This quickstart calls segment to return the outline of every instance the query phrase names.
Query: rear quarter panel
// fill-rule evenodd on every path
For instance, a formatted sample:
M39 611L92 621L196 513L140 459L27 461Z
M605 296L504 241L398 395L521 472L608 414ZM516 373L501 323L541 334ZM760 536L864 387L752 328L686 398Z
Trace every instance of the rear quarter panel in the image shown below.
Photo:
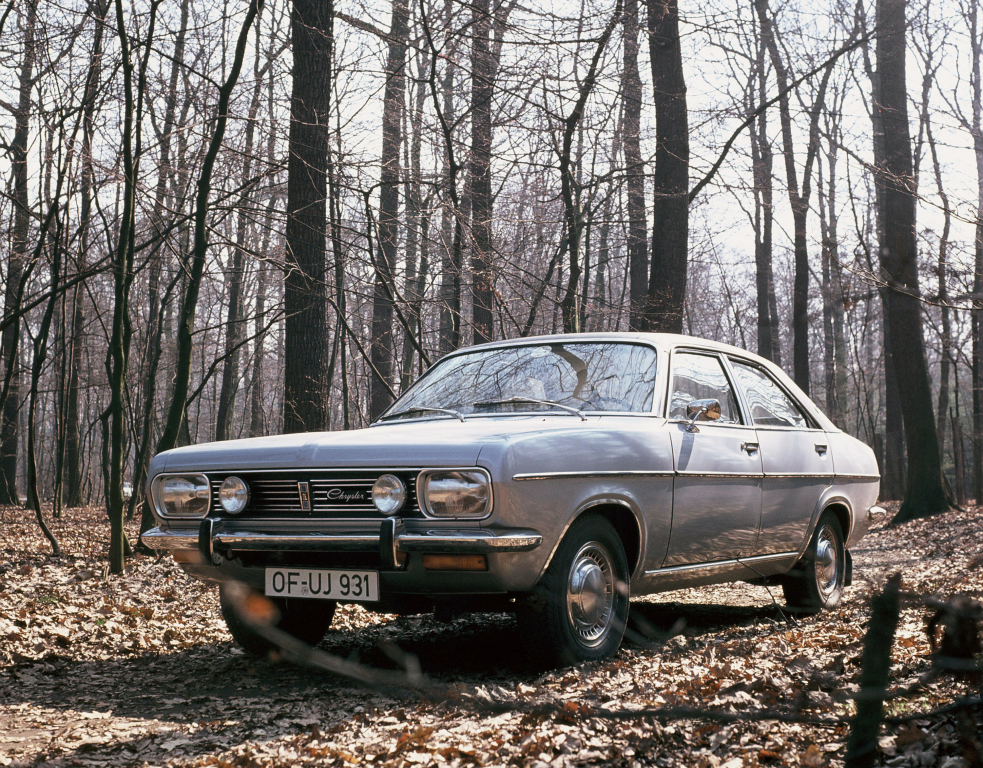
M869 512L878 499L880 478L875 455L867 445L845 433L837 431L828 433L829 442L835 474L832 486L827 490L822 506L826 506L834 500L844 500L851 511L851 526L849 531L844 531L848 548L856 545L866 532L870 524Z

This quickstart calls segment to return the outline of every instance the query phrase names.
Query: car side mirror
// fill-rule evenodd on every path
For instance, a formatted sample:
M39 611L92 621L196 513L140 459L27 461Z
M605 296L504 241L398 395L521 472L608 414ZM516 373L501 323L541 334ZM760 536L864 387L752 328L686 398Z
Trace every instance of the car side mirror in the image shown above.
M709 399L696 400L689 403L686 408L687 414L691 419L685 428L690 432L697 432L699 431L695 424L697 420L708 421L715 421L719 419L721 415L721 408L719 400L713 398Z

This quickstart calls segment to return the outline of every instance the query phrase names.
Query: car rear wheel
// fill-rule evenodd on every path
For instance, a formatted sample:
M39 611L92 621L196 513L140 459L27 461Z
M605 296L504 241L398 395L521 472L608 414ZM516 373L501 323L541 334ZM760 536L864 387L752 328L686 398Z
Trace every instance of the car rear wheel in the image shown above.
M337 603L331 601L291 598L268 598L275 604L280 614L280 618L277 627L310 645L316 645L325 635L332 622ZM256 657L264 657L277 647L255 632L242 618L236 610L229 588L223 584L220 588L220 599L221 613L234 640L247 654Z
M846 571L846 556L843 532L835 516L828 512L821 516L805 554L794 570L783 579L783 589L787 605L791 608L802 612L817 613L824 609L837 607L842 600Z
M611 524L599 516L589 515L576 521L563 539L533 597L521 608L520 619L524 639L532 656L549 665L566 665L607 658L617 651L623 637L629 609L628 566L623 544Z

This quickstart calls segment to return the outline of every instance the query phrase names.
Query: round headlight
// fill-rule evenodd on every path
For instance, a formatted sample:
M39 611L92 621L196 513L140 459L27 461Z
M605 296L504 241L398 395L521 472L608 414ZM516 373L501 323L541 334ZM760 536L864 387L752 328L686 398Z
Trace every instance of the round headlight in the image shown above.
M248 503L249 497L249 490L247 485L241 478L234 476L230 476L224 480L219 489L219 498L222 508L230 514L238 514L244 510Z
M375 506L380 512L386 515L393 515L402 507L406 497L406 490L405 485L399 477L391 474L385 474L378 478L372 488L372 499Z

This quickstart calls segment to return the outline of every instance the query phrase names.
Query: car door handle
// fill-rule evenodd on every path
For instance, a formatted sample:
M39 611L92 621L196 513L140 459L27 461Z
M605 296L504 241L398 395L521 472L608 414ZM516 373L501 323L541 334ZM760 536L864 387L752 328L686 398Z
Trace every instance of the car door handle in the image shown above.
M745 442L741 444L741 449L749 454L749 455L758 451L759 449L759 444L756 442Z
M821 455L825 454L828 450L828 445L824 444L816 444L815 447L816 452Z

